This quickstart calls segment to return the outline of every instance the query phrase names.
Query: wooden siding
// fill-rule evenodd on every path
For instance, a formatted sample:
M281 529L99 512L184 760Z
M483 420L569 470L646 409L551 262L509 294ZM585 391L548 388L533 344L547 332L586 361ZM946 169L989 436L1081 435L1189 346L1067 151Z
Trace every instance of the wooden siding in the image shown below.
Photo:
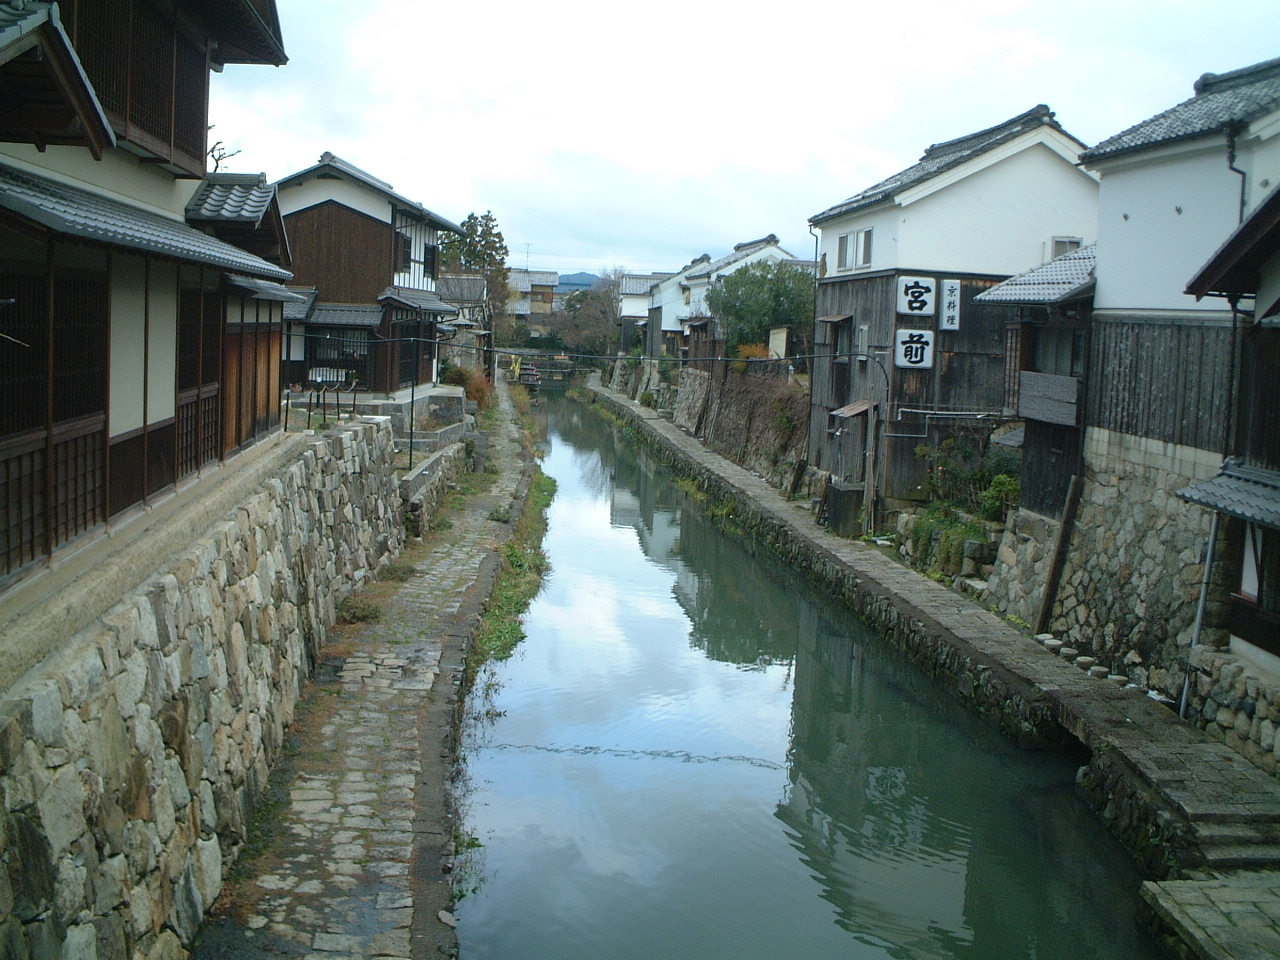
M959 331L938 331L936 319L898 318L896 296L897 276L893 273L821 282L818 289L818 316L849 316L849 320L816 323L810 418L810 463L838 475L862 475L863 465L851 461L862 454L843 442L837 445L826 429L829 411L861 398L878 401L885 396L885 374L891 383L887 412L883 495L893 498L912 499L922 496L928 468L914 453L919 445L935 446L951 434L950 420L926 417L922 411L945 413L992 413L991 427L1003 412L1006 393L1006 327L1017 315L1014 307L976 303L974 297L999 282L996 278L961 278L961 315ZM898 369L893 366L892 340L899 325L936 330L934 369L930 370ZM883 365L884 375L875 361L844 363L834 356L856 352L860 326L867 326L866 350ZM950 278L944 273L931 273L938 281Z
M1020 379L1018 416L1048 423L1076 427L1079 423L1080 381L1074 377L1053 375L1023 370Z
M333 201L326 202L285 216L285 223L293 255L294 285L319 287L318 299L323 302L373 304L390 283L393 275L394 232L390 225Z
M207 100L209 80L208 35L196 33L195 20L185 17L180 24L170 5L166 10L146 0L61 0L62 18L86 73L118 137L124 138L197 178L205 175L207 128Z
M1280 472L1280 432L1275 425L1276 412L1280 409L1280 329L1261 329L1243 335L1240 349L1241 384L1239 438L1235 451L1248 465Z
M1141 322L1108 319L1095 322L1092 333L1090 368L1086 421L1089 426L1207 450L1223 450L1230 393L1231 333L1230 326L1191 323Z
M1033 420L1028 420L1025 426L1023 449L1021 506L1034 512L1057 519L1062 518L1072 475L1082 473L1082 429Z

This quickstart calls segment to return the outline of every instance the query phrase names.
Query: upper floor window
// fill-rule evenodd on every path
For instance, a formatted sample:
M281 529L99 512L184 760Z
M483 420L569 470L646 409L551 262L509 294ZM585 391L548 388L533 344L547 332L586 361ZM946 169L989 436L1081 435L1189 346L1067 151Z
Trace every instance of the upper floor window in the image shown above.
M839 270L847 270L867 267L871 265L873 228L868 227L848 234L838 236L837 262Z
M1082 238L1074 237L1053 237L1051 243L1051 252L1050 259L1054 259L1076 250L1082 246Z
M405 234L396 233L396 269L400 272L406 272L410 270L412 261L412 239Z

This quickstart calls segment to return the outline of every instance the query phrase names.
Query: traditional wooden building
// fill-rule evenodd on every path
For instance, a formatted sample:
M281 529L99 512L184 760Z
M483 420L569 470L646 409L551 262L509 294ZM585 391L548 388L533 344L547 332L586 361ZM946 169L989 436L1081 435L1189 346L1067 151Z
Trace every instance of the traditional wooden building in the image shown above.
M382 395L435 380L437 355L436 323L458 312L437 296L440 230L461 234L461 227L394 191L391 185L326 151L316 165L282 179L276 185L293 255L296 283L317 289L316 300L303 319L291 323L289 363L292 371L303 371L308 382L345 382Z
M1280 433L1275 427L1276 410L1280 408L1280 187L1273 187L1267 200L1261 204L1190 282L1186 291L1200 299L1209 296L1225 298L1234 311L1245 310L1248 322L1239 335L1234 428L1231 433L1229 454L1217 476L1194 484L1179 493L1185 499L1215 512L1213 544L1222 551L1207 560L1222 565L1228 593L1225 615L1214 626L1225 627L1230 635L1229 648L1245 644L1268 655L1266 666L1273 670L1280 665Z
M958 139L930 146L918 163L809 219L821 231L818 300L811 393L809 461L872 505L866 520L882 520L887 506L926 496L927 465L915 452L963 432L981 447L1005 413L1006 326L1017 316L1010 306L975 299L1003 279L1092 241L1096 227L1097 181L1075 165L1083 144L1065 131L1043 104L1001 124Z
M1006 328L1004 414L1022 421L1022 508L1060 520L1063 516L1072 479L1083 474L1085 384L1088 370L1089 328L1095 282L1096 245L1091 244L1063 255L1042 266L997 285L975 298L978 302L1015 306L1016 314Z
M227 63L283 64L285 59L273 1L153 4L145 0L71 0L0 5L0 197L0 587L68 544L132 512L278 428L281 319L287 255L278 235L275 263L186 223L184 210L205 173L209 70Z

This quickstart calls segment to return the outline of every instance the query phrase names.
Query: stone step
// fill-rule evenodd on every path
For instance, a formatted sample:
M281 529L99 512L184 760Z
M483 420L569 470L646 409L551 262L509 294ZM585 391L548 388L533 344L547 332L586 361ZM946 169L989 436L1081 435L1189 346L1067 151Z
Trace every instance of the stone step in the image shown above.
M1280 867L1280 844L1257 843L1259 844L1228 844L1202 845L1201 850L1206 859L1206 866L1210 868L1248 868L1259 869Z
M1280 823L1269 822L1255 823L1240 823L1204 823L1195 825L1195 835L1201 846L1280 844Z

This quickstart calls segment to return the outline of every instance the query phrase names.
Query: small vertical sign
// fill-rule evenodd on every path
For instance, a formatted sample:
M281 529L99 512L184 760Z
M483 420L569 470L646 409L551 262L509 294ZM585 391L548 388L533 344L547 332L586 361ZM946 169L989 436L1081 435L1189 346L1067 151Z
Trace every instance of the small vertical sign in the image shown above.
M960 320L961 282L957 279L943 279L941 283L941 312L939 326L941 330L960 330Z
M902 276L898 278L897 295L897 312L901 314L930 317L935 316L936 306L936 279L931 277L918 277Z
M929 369L933 368L934 333L929 330L899 328L895 335L895 366L899 368Z

